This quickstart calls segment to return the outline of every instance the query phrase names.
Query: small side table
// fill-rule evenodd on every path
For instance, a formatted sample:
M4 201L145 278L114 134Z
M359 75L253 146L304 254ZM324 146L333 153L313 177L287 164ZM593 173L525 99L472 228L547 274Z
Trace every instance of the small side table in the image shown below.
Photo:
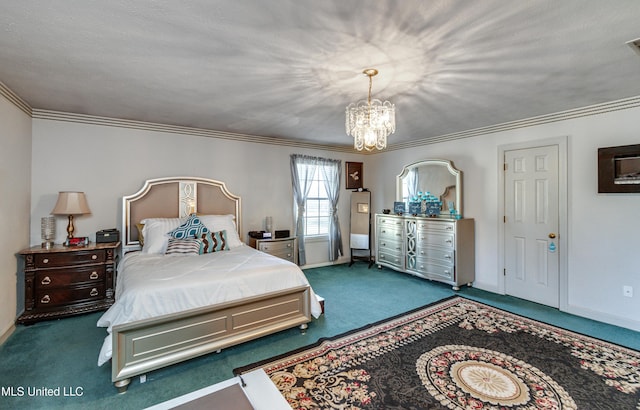
M72 247L57 245L48 249L36 246L18 252L25 260L24 272L25 310L17 319L18 324L29 324L44 320L55 319L68 316L96 311L105 310L113 304L116 274L116 266L121 242L110 243L90 244L86 246Z
M254 248L266 253L276 256L294 263L298 265L298 256L297 237L296 237L262 239L250 238L249 245Z

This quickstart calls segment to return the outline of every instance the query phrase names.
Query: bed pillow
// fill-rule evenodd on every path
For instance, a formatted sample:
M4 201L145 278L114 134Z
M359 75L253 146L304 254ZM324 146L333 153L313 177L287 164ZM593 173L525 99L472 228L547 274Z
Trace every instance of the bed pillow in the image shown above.
M187 255L192 254L199 255L203 244L202 240L194 238L180 239L173 238L169 238L167 248L165 252L166 255Z
M149 254L164 254L167 248L169 236L167 233L181 225L186 220L183 218L146 218L139 223L144 224L143 230L144 244L142 249L142 253Z
M198 215L201 221L211 232L226 231L227 241L229 248L232 249L243 245L243 244L239 237L236 226L234 215L229 214L227 215Z
M229 250L228 242L227 238L226 230L220 231L203 233L200 238L201 238L203 244L202 248L201 253L211 253L220 251Z
M177 239L198 238L204 233L209 232L209 229L203 224L198 216L194 214L191 214L184 223L169 232L167 232L170 237Z

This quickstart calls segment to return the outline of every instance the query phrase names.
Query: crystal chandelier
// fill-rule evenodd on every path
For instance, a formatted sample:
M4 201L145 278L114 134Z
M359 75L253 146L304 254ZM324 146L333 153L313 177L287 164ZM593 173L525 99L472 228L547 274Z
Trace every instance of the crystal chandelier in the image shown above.
M378 74L378 70L370 68L362 72L369 77L369 88L368 99L349 104L346 108L346 118L345 125L347 134L353 136L354 140L354 148L359 151L365 150L370 151L375 149L382 150L386 148L387 144L387 136L395 132L395 105L387 101L383 102L377 99L371 99L372 77Z

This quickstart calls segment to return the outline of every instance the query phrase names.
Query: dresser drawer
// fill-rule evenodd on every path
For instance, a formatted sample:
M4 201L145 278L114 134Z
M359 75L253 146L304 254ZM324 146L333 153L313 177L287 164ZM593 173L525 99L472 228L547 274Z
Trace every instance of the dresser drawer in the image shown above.
M387 240L402 241L403 234L401 227L391 226L381 226L383 227L378 227L377 236L379 240Z
M454 262L454 250L445 248L435 247L423 247L416 250L417 257L430 260L435 262L441 265L449 266L453 266Z
M431 279L451 281L454 279L454 265L443 265L439 264L427 259L421 258L416 258L416 263L415 270Z
M455 238L453 234L442 233L438 233L419 231L417 235L416 248L419 248L425 246L438 246L447 248L454 249L455 245Z
M103 248L96 250L86 250L82 251L66 252L43 254L35 254L35 268L59 267L95 263L104 263L106 260L106 252Z
M62 268L55 270L48 270L38 271L35 276L35 285L38 289L42 289L62 287L79 284L104 281L105 275L105 265L98 265L96 266L78 267L71 270L66 270Z
M106 298L105 297L105 287L102 283L88 286L64 288L52 289L47 289L36 291L35 308L43 308L87 302Z
M384 252L390 254L396 254L400 255L403 253L403 249L402 240L397 240L395 237L391 239L383 238L378 238L378 252Z
M387 227L391 228L395 227L400 230L401 230L403 222L403 220L401 219L390 217L383 216L379 216L376 221L377 227L379 228L383 227Z
M378 251L376 262L380 264L384 264L388 265L402 269L404 268L404 257L401 253L393 252L387 252L379 250Z
M424 231L429 230L427 231L442 232L449 232L453 233L455 227L453 222L432 221L426 220L421 220L417 221L417 231Z

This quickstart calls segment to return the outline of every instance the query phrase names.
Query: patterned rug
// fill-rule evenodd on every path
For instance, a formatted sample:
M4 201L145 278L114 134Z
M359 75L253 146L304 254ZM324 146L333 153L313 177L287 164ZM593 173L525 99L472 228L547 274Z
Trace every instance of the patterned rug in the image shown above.
M293 409L601 409L640 409L640 352L555 327L459 297L454 297L437 303L335 338L321 340L317 344L262 362L236 369L233 373L240 374L259 367L263 368Z

